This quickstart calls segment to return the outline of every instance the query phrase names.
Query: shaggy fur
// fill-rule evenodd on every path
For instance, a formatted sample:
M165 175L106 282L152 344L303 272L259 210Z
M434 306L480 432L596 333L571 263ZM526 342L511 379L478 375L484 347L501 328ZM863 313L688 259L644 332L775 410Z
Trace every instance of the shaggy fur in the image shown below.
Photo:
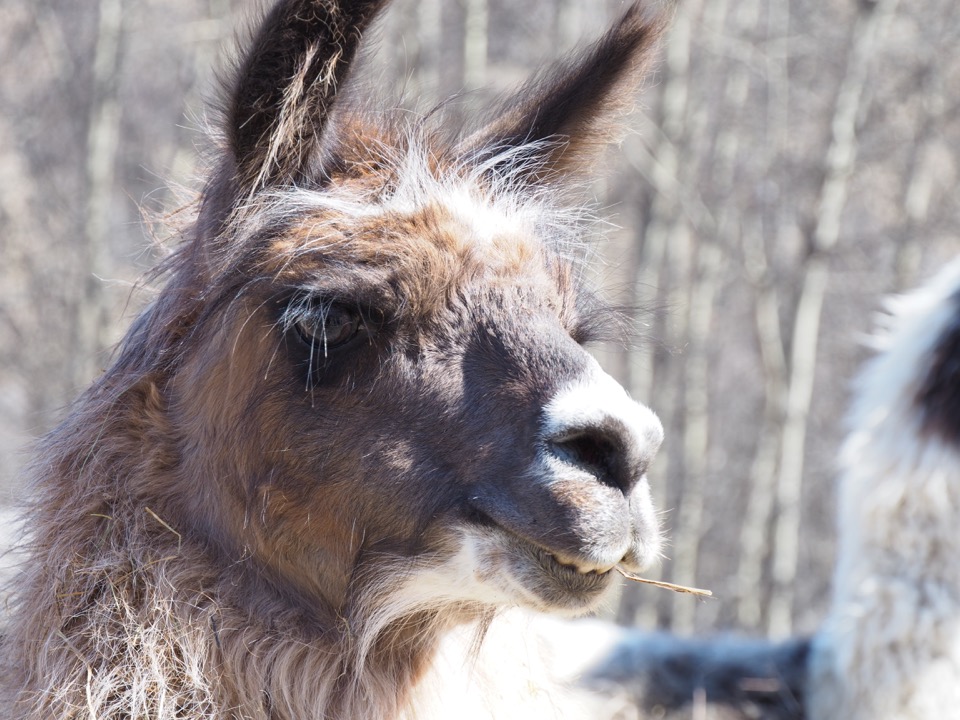
M497 615L514 606L576 615L596 606L613 582L615 564L637 571L658 555L659 534L644 474L663 436L657 417L628 397L579 345L595 334L602 311L582 280L579 210L558 207L566 177L582 168L638 82L662 24L633 5L600 42L505 103L516 110L484 127L442 132L361 111L340 101L362 34L385 1L283 0L270 10L243 54L224 101L223 147L183 244L160 272L167 282L128 333L111 368L79 398L68 418L43 441L31 471L34 495L25 514L27 559L14 583L7 632L0 646L0 705L11 718L308 720L312 719L462 717L465 700L476 716L556 716L567 704L541 689L548 681L534 654L508 653L518 668L505 667L487 636L517 640Z
M890 300L875 343L878 353L861 374L851 417L852 431L843 450L839 515L842 529L831 610L812 647L809 714L815 720L919 720L960 714L960 518L960 262L955 262L917 292Z

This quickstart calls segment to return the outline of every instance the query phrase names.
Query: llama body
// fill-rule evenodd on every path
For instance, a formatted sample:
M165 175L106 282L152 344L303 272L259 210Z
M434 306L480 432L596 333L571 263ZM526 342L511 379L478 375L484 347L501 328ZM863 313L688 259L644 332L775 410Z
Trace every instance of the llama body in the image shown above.
M474 697L477 716L521 715L557 716L566 704L541 692L536 659L522 662L528 675L494 689L481 664L502 611L516 606L575 616L596 606L613 582L615 565L638 571L658 554L659 536L644 475L663 435L654 413L631 400L582 348L608 313L582 284L579 210L561 204L565 178L583 171L606 140L606 125L630 102L660 26L634 4L608 34L582 55L508 98L490 123L465 129L406 122L340 100L361 36L385 1L283 0L268 12L241 59L224 101L223 150L198 202L196 220L163 270L165 286L127 334L111 367L77 402L70 416L42 442L32 471L36 495L26 514L26 553L0 655L0 703L14 717L295 719L452 717L448 704Z
M960 716L960 535L960 265L955 262L927 285L909 295L892 299L876 344L879 354L866 366L860 378L851 418L853 428L843 451L839 514L842 522L832 605L828 618L814 640L810 675L810 718L848 718L852 720L908 720Z

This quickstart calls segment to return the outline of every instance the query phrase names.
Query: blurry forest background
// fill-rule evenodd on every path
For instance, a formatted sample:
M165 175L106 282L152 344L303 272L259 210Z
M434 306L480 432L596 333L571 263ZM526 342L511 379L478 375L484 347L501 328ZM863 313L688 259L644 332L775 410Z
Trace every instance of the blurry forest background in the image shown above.
M609 157L595 190L600 216L610 221L599 276L616 299L638 308L640 340L632 350L600 349L604 364L663 418L668 438L651 476L671 542L660 575L675 582L711 588L720 599L706 602L642 587L628 587L610 613L624 623L678 630L738 629L776 637L814 629L826 608L833 562L835 464L851 378L866 352L861 342L883 295L910 287L960 251L960 206L955 188L960 160L960 4L953 0L681 0L657 73L642 96L630 136ZM28 440L52 427L68 402L109 361L110 349L148 295L137 282L161 254L162 215L184 203L181 187L196 188L208 105L238 29L257 4L247 0L1 0L0 10L0 506L16 501ZM379 26L380 46L369 60L387 87L422 109L469 88L456 107L464 113L582 40L594 38L623 6L621 0L397 0Z

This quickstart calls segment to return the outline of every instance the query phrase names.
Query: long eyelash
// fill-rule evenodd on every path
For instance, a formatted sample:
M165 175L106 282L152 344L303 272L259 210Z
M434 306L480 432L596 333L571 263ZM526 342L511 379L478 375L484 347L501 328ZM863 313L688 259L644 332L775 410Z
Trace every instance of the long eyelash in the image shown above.
M297 293L288 301L280 318L281 327L285 332L291 330L296 324L320 313L320 318L325 318L334 303L332 299L320 297L305 291Z
M652 319L662 315L663 309L609 303L598 295L588 292L581 291L577 303L577 313L576 324L571 330L571 336L578 342L582 344L606 342L626 348L634 348L650 341L649 322L642 318Z
M334 304L334 300L329 298L321 298L307 291L299 291L287 302L278 322L284 333L292 332L297 324L319 317L322 328L327 315ZM308 370L306 374L305 391L312 393L315 385L314 370L317 343L311 341L309 345ZM324 358L328 357L328 349L324 332L323 345L324 345L323 354Z
M319 327L324 328L328 316L336 301L330 298L320 298L311 294L303 293L295 296L287 305L281 317L280 321L285 332L292 330L298 323L316 321ZM323 338L324 358L328 356L327 338L324 330ZM311 342L311 351L314 344Z

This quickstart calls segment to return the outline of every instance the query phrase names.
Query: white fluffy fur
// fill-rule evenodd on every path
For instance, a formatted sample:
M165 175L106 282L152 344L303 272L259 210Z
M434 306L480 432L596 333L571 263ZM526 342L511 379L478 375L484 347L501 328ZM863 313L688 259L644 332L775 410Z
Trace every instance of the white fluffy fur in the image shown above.
M369 197L358 195L355 188L341 188L335 185L320 191L299 187L263 192L257 205L252 205L235 219L241 240L254 236L271 223L321 210L330 210L356 219L406 215L432 205L442 206L448 216L464 224L465 236L480 247L500 239L525 235L539 238L562 258L579 261L589 255L595 231L588 242L583 233L584 226L594 222L590 208L564 203L565 193L552 186L539 187L526 185L518 193L522 173L529 168L521 162L509 173L497 174L493 183L482 179L489 166L505 163L508 157L534 157L544 143L532 143L497 154L481 166L455 165L439 172L430 166L430 151L412 129L407 136L402 150L377 146L376 151L387 165L395 168L398 181L388 194L375 189ZM304 254L321 249L326 239L321 227L315 241L302 246Z
M921 433L921 419L914 398L939 338L957 309L950 297L960 291L960 260L915 293L889 300L875 345L880 353L867 364L859 379L851 417L852 430L843 449L839 509L840 544L831 611L812 645L809 714L813 720L912 720L960 717L960 448L946 444L935 434Z
M428 677L420 684L419 694L402 720L433 718L455 718L459 720L603 720L619 717L624 705L576 688L576 678L587 666L587 662L609 649L613 641L592 623L562 621L515 610L503 613L491 624L479 647L472 629L459 627L447 635ZM607 630L616 638L616 630Z

